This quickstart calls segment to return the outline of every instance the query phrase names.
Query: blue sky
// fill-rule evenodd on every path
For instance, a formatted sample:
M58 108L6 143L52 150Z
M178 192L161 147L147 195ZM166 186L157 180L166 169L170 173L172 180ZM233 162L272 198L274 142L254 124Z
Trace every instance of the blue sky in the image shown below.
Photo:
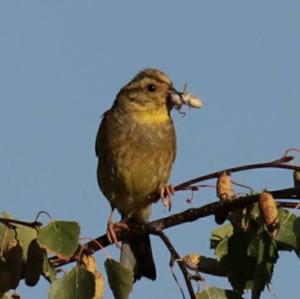
M98 188L96 180L96 158L94 152L94 142L101 114L110 107L118 90L140 70L146 67L163 69L172 79L177 89L182 89L187 81L190 92L201 97L204 104L201 110L187 110L187 115L183 119L175 110L173 114L178 136L178 154L170 181L175 184L196 176L232 166L278 158L288 147L300 147L299 132L300 88L299 80L300 26L300 5L298 1L150 1L72 1L68 0L36 1L3 1L0 5L0 187L1 209L23 220L33 220L38 211L46 210L56 219L74 220L80 222L83 236L92 238L105 232L109 206ZM169 255L160 241L153 237L153 247L158 269L158 278L156 282L144 280L136 284L131 298L179 298L180 294L172 278L168 267ZM199 252L205 255L212 255L208 241L210 231L216 226L211 218L166 231L181 254ZM266 291L262 298L297 298L300 263L293 254L282 254L275 271L271 293ZM235 180L253 186L256 190L286 187L292 184L291 174L283 170L245 172L235 176ZM18 287L23 299L47 297L48 283L41 281L36 288ZM195 195L193 207L216 199L214 190L205 190ZM190 193L176 195L173 213L190 207L184 200ZM229 286L225 280L206 276L206 284ZM152 219L167 215L158 204L154 209ZM103 253L96 253L100 268L103 272ZM109 253L117 259L118 251L110 246ZM112 297L107 285L107 299Z

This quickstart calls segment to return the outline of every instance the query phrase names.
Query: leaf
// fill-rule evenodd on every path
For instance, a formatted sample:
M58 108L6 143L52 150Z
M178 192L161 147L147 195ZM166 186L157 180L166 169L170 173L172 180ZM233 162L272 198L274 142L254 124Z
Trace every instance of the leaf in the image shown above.
M0 291L5 292L11 289L15 289L18 285L21 278L23 267L23 257L22 248L17 240L12 240L8 246L8 250L4 254L3 259L0 265Z
M212 231L210 239L211 246L209 246L213 249L215 249L220 242L225 239L230 237L233 233L233 227L229 222L228 224L222 225L222 226L217 228Z
M274 266L278 258L277 248L276 243L271 237L268 233L264 232L265 233L260 234L258 250L257 262L254 274L254 278L252 290L252 299L259 299L261 293L264 289L266 285L270 283L272 277Z
M110 258L105 260L105 266L108 278L108 281L114 295L115 299L127 299L129 295L132 290L133 282L133 275L132 271L120 263Z
M102 274L98 272L95 275L95 294L93 298L94 299L102 299L104 295L104 278Z
M55 280L56 280L56 272L55 270L50 263L47 256L46 252L44 252L43 263L43 268L42 270L44 275L52 282Z
M218 261L220 261L224 256L228 254L228 239L225 239L220 242L219 243L216 248L215 250L215 254L216 256Z
M28 248L28 252L27 259L25 266L25 281L26 285L31 286L32 286L36 285L39 280L41 274L43 269L43 265L45 250L41 248L38 244L36 239L34 239L30 244Z
M13 294L9 293L6 293L4 294L0 297L0 299L14 299L15 298Z
M84 254L82 257L82 263L85 265L86 269L94 274L97 272L97 265L94 257L91 255Z
M296 241L296 247L295 251L299 258L300 258L300 217L297 217L295 220L293 227L294 233L295 233Z
M2 224L0 226L0 240L6 239L4 241L3 247L4 245L4 252L6 249L7 243L15 239L17 239L19 242L23 249L23 256L24 260L26 260L28 247L31 241L37 237L37 230L33 228L18 224L14 224L12 225L16 228L14 229L9 229L6 225ZM0 215L0 217L1 217L9 219L16 219L11 217L8 213L4 212Z
M27 254L29 244L30 246L31 241L37 238L37 230L32 228L21 225L16 225L17 237L23 249L23 256L26 261L27 258Z
M214 287L207 287L200 293L196 294L196 298L199 299L243 299L243 298L239 293L235 291L222 289Z
M300 227L298 223L300 222L299 220L294 213L292 213L286 210L281 208L280 210L279 208L279 214L280 228L278 233L275 237L280 249L287 250L292 250L292 249L296 250L297 246L298 243L299 245L300 233Z
M7 249L9 242L16 239L16 234L14 230L9 228L8 227L8 226L4 224L0 224L0 248L2 252L5 252ZM0 215L1 218L4 218L11 219L11 217L8 213L4 212L3 211Z
M48 225L42 228L38 236L38 242L41 247L46 249L47 251L55 254L61 259L67 260L72 257L78 247L79 243L79 239L80 229L78 222L60 221L50 221Z
M92 299L95 293L95 283L93 274L89 271L80 266L76 266L68 273L64 277L60 279L55 280L52 284L49 290L49 299Z
M223 266L228 274L228 278L234 289L238 291L238 292L242 292L245 288L249 288L251 286L249 284L253 278L256 262L256 258L248 255L248 247L250 242L253 237L253 234L245 231L241 231L231 236L228 240L223 240L224 244L223 255L220 261Z
M86 269L92 273L93 273L95 281L95 297L94 295L93 299L99 299L103 298L104 292L104 280L103 275L99 272L97 270L97 265L95 259L92 255L83 255L82 259L82 263L85 265Z

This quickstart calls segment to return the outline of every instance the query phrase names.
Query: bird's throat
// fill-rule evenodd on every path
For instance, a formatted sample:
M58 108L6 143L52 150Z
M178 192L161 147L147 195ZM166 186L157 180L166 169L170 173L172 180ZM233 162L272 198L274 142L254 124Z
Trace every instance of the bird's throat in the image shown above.
M135 114L135 117L138 122L145 124L151 124L164 123L170 120L170 116L168 111L166 110L160 110L155 112L151 111L152 112L146 111L141 111Z

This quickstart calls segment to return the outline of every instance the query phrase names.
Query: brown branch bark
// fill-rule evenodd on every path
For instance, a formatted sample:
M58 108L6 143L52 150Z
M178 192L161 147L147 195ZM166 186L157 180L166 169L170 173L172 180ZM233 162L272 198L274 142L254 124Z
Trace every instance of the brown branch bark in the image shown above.
M42 223L38 221L28 222L8 218L4 218L0 217L0 223L2 223L6 225L14 225L12 224L20 225L32 228L42 227Z
M197 270L200 272L216 276L224 277L228 274L227 273L221 262L217 261L216 259L202 256L201 255L199 264L197 266Z
M232 201L218 201L207 204L197 208L191 208L179 213L153 221L145 225L141 224L128 224L128 230L123 230L117 233L117 238L121 241L125 239L129 240L148 231L147 225L158 227L162 230L178 225L189 222L192 222L204 217L212 215L219 211L230 211L240 207L246 206L258 201L259 197L259 193L254 195L242 196ZM275 199L300 199L300 187L295 188L291 188L271 191L267 191L272 194ZM69 261L64 261L55 256L49 259L56 268L72 262L75 261L78 253L78 250ZM100 248L94 241L90 241L83 245L88 250L92 252L98 251ZM104 247L111 245L106 234L94 239Z

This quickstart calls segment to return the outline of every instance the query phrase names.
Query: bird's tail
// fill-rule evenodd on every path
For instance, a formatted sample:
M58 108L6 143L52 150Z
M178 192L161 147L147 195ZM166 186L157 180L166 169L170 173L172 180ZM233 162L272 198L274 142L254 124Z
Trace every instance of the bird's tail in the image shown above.
M136 239L128 241L122 241L120 262L127 267L133 271L134 275L134 281L138 280L142 277L146 277L152 280L156 280L156 270L153 257L150 240L149 234L144 235Z

